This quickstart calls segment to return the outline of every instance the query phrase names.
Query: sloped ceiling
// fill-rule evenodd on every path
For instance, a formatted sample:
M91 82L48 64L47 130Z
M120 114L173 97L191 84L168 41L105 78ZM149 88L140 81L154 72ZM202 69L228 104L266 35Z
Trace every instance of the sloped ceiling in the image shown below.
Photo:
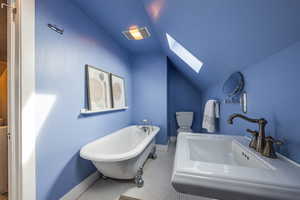
M135 41L133 40L128 40L122 35L122 31L127 30L130 26L135 25L142 27L147 26L151 34L155 32L150 25L150 21L148 16L144 8L143 3L139 0L73 0L84 12L100 26L122 46L133 54L138 53L143 53L151 51L157 51L161 50L161 48L155 34L151 37L144 40Z
M216 0L115 0L108 1L100 0L91 0L87 1L79 0L75 0L81 8L103 27L123 46L128 49L134 54L162 49L165 53L182 73L190 79L199 89L203 90L214 84L224 80L233 72L252 65L300 40L300 1L296 0L250 0L246 1L234 0L228 0L224 1ZM199 59L205 63L199 73L195 72L188 66L169 49L165 34L169 34ZM128 41L121 35L121 31L133 24L149 27L153 37L143 41Z

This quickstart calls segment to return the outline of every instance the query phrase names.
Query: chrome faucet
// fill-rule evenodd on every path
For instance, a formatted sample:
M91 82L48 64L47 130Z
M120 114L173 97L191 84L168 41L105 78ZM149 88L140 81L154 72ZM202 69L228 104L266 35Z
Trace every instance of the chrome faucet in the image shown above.
M140 128L145 132L148 133L149 136L150 130L151 121L150 121L146 119L143 120L141 120L142 125L141 126Z
M265 118L255 119L249 118L243 115L239 114L233 114L229 117L228 122L229 124L233 124L233 119L237 118L241 118L249 122L256 123L260 126L259 127L258 135L254 135L255 139L255 141L253 141L249 144L254 148L255 146L256 151L262 153L263 155L265 144L266 144L265 131L265 127L267 123L267 120L263 119ZM253 134L258 134L254 131L249 130L247 131Z

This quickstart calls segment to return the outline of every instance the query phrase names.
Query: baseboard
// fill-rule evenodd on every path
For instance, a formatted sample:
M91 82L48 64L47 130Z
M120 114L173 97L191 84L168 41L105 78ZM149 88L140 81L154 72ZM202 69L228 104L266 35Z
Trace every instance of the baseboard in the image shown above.
M171 136L170 138L170 142L174 143L175 141L176 143L177 137L175 136Z
M61 196L60 200L75 200L79 198L82 193L83 193L92 185L99 179L100 175L100 174L97 170L96 172L92 174L77 185L62 197Z
M166 145L158 144L156 144L156 147L157 151L166 152L168 151L169 144L169 140L168 140Z

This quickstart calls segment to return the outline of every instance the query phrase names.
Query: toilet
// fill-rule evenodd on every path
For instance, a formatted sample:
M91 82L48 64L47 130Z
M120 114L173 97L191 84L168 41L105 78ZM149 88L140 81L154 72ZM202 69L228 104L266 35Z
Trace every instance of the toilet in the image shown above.
M180 132L193 132L191 128L193 121L193 114L195 113L191 112L176 112L176 117L177 123L179 127L178 131L177 129L177 135Z

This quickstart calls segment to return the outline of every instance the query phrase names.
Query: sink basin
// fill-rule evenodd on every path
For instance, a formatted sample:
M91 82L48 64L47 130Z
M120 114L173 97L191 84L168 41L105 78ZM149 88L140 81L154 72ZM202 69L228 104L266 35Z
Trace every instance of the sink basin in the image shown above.
M232 140L232 138L222 137L216 137L212 140L213 139L205 137L197 138L187 138L188 145L189 151L189 159L192 161L197 161L211 163L236 166L256 168L271 169L273 168L262 160L257 157L253 156L241 145L235 140Z
M239 136L232 136L205 134L179 133L177 141L177 145L172 178L172 185L179 192L225 200L267 200L271 199L286 200L293 200L300 199L300 166L296 163L279 154L277 159L271 159L262 156L254 150L248 147L249 139Z

